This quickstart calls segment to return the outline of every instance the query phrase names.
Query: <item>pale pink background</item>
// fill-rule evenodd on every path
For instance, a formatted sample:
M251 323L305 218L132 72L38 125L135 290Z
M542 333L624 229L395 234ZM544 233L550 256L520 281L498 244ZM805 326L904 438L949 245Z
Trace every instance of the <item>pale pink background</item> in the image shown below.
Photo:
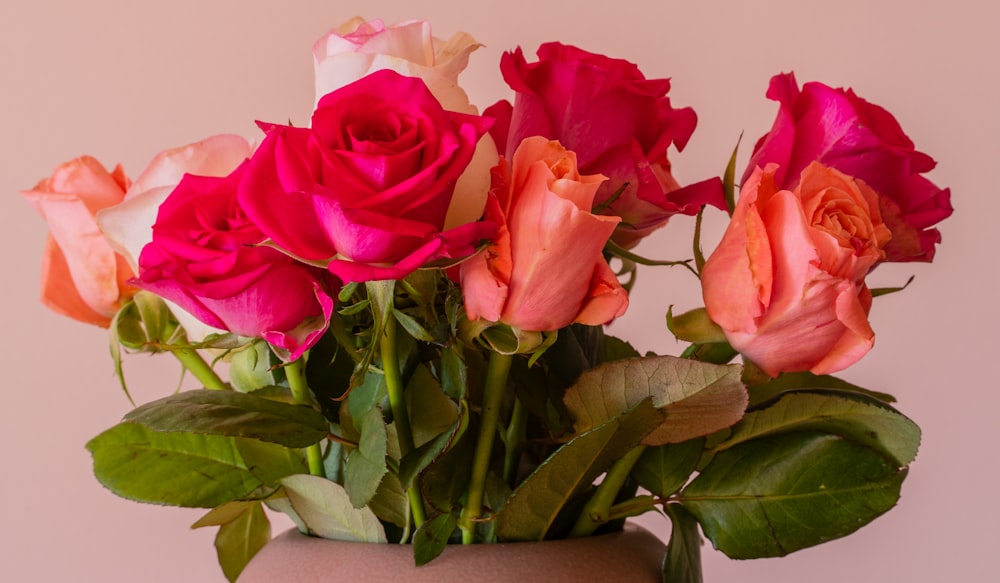
M157 151L224 131L256 136L253 119L306 123L313 97L310 49L315 37L357 13L393 21L421 17L431 20L440 37L467 30L487 46L476 53L462 83L481 107L507 94L495 66L502 51L520 43L530 55L541 41L558 40L638 62L649 77L672 76L674 104L695 106L701 123L686 153L673 158L681 180L695 180L720 172L740 132L746 130L742 162L752 141L769 127L776 107L763 97L769 75L794 68L800 79L854 86L861 95L893 110L917 145L940 161L932 178L953 188L956 215L941 226L944 238L936 264L882 267L873 284L896 285L914 273L918 278L906 293L877 300L872 318L879 337L876 349L846 376L857 383L899 395L901 408L924 427L924 444L904 488L900 506L854 536L780 560L735 562L705 548L707 581L994 581L992 555L1000 541L995 420L1000 406L995 373L1000 323L996 284L1000 198L996 194L999 127L997 4L979 0L716 1L485 2L300 0L268 3L229 1L4 0L0 7L0 179L4 281L0 308L4 371L0 418L0 579L8 581L224 581L215 563L211 531L188 531L200 512L152 507L119 500L92 479L85 441L119 419L129 406L112 376L105 332L52 315L37 303L37 280L45 233L43 223L15 193L47 175L57 163L87 152L136 175ZM691 277L663 268L642 270L630 312L614 328L644 350L677 351L660 325L668 302L683 310L699 305ZM167 359L135 357L125 363L139 401L170 393L177 381L177 368ZM647 256L687 258L690 220L680 221L639 248ZM652 517L644 522L666 535L666 519ZM719 221L710 225L709 241L719 236Z

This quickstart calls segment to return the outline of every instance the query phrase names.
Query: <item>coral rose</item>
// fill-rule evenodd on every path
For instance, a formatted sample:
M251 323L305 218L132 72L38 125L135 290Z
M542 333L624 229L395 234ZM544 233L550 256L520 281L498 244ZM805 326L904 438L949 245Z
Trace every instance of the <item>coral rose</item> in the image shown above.
M863 278L884 255L883 249L891 236L880 215L877 194L864 183L814 162L805 169L794 192L777 187L775 164L755 171L744 184L733 217L720 243L706 263L701 274L705 304L711 319L721 326L731 345L773 377L782 372L804 371L825 374L841 370L859 360L874 344L874 334L867 320L872 298Z
M951 215L950 191L938 187L922 175L935 167L934 159L916 149L897 121L888 111L857 96L852 90L835 89L818 82L806 83L800 90L792 73L773 76L766 96L781 103L772 130L757 142L744 178L753 173L756 167L774 163L779 165L774 178L779 188L794 189L801 171L815 161L861 180L878 193L881 213L892 234L892 239L886 247L886 261L931 261L941 237L939 230L930 227Z
M487 249L461 265L461 281L468 319L501 322L525 331L551 331L576 323L595 325L604 324L625 313L629 298L602 255L602 249L620 220L616 217L594 215L590 211L595 195L604 178L599 175L582 176L577 169L576 155L553 141L535 137L524 139L514 154L510 176L503 179L488 203L486 218L501 224L500 232Z
M99 210L121 203L129 183L120 165L109 173L95 158L84 156L59 165L48 179L40 181L32 190L21 193L47 221L50 230L42 266L42 302L56 312L86 323L107 327L117 311L135 292L126 282L134 275L126 259L115 252L98 228L95 217Z

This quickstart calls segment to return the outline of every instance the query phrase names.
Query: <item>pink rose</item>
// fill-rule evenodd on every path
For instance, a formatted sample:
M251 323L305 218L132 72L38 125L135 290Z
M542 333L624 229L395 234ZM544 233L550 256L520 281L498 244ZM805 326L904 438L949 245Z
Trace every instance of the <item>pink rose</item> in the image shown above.
M554 141L534 137L525 139L514 153L511 173L488 201L486 218L502 225L488 249L461 265L461 281L468 319L501 322L526 331L552 331L575 322L592 325L604 324L625 313L629 298L602 255L602 250L620 218L595 215L590 212L595 196L604 178L599 175L583 176L578 172L576 155Z
M458 82L458 76L466 68L470 54L481 46L469 34L458 32L447 41L432 37L430 24L422 19L387 26L380 20L369 21L356 17L320 38L313 46L317 103L326 94L350 84L375 71L389 69L404 76L420 78L437 101L448 111L477 115L478 111ZM498 163L496 147L489 135L484 135L479 141L472 159L457 181L455 189L460 195L454 199L446 219L446 227L454 226L474 221L481 217L490 185L490 169Z
M766 96L781 103L773 128L757 142L744 179L757 167L772 163L778 164L775 179L779 188L794 189L801 171L815 161L862 180L878 193L881 213L892 234L892 239L886 247L886 261L931 261L941 237L938 230L929 228L952 214L950 191L938 187L922 175L936 167L932 158L917 150L890 112L860 98L851 90L835 89L816 82L807 83L800 90L792 73L773 76Z
M240 184L240 202L249 216L274 243L296 256L312 261L329 261L329 270L346 282L401 278L430 261L473 254L477 242L492 235L496 227L487 223L467 223L446 230L446 218L456 190L456 182L472 158L478 141L488 128L488 119L444 110L419 79L401 76L391 71L378 71L324 97L313 115L312 128L264 126L268 134L248 164L248 179Z
M194 143L164 151L158 154L127 190L124 201L114 206L106 208L97 214L97 222L101 230L114 249L126 258L133 271L137 271L140 252L151 240L159 206L187 173L204 176L224 177L239 166L252 152L251 146L244 138L234 135L216 135ZM199 340L211 333L218 332L172 304L171 310L183 326L189 340Z
M151 241L140 254L137 285L174 302L206 324L243 336L264 338L288 360L294 360L315 343L326 329L332 312L335 283L325 271L303 265L274 248L260 245L267 237L246 216L237 201L238 184L246 177L245 164L224 178L187 175L160 206Z
M134 275L125 258L115 252L99 230L95 217L99 210L118 204L123 199L129 181L119 165L110 174L95 158L84 156L59 165L50 177L38 183L33 189L21 193L46 220L50 230L42 266L42 302L54 311L83 322L108 327L112 318L123 304L129 300L136 290L126 282Z
M809 370L819 375L844 369L860 359L874 344L874 334L867 320L872 298L863 278L884 255L883 249L891 235L881 219L877 194L862 182L813 162L802 173L795 191L781 190L776 183L777 167L773 164L755 171L744 183L733 217L720 243L703 268L701 276L705 303L710 318L722 327L730 344L769 374Z
M666 152L671 143L682 150L696 127L696 115L691 108L673 109L666 95L670 87L668 79L646 79L634 64L557 43L546 43L538 49L539 62L528 64L520 48L502 55L501 68L505 81L517 93L513 107L501 102L485 112L499 120L493 137L508 158L525 138L535 135L557 140L576 153L581 173L605 175L608 179L599 189L594 203L601 205L627 183L625 190L605 213L623 217L613 239L620 245L631 247L648 234L666 224L670 216L678 213L692 215L705 203L724 209L724 198L719 179L713 179L683 188L674 179Z

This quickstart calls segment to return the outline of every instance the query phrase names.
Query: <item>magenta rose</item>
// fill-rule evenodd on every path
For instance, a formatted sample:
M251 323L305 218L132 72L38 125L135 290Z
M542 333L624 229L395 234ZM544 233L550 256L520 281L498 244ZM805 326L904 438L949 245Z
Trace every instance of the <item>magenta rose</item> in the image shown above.
M139 259L139 276L135 284L176 303L206 324L242 336L264 338L287 360L294 360L315 343L326 329L333 307L336 282L327 272L298 262L274 248L259 245L267 238L246 216L237 201L238 183L247 176L245 163L225 178L186 175L160 206L151 242L144 247Z
M815 161L863 181L878 193L881 214L893 237L886 247L886 261L931 261L941 237L937 229L929 228L952 214L950 191L938 187L922 175L937 165L929 156L916 150L894 117L883 108L859 98L852 90L835 89L818 82L806 83L800 90L793 73L775 75L771 80L767 97L781 104L771 131L757 142L744 177L744 182L758 168L774 162L779 165L775 177L778 188L795 189L802 170Z
M546 43L537 50L538 62L527 63L520 48L503 55L500 68L505 80L516 93L513 107L502 101L484 112L498 120L494 136L500 150L509 159L523 139L536 135L556 140L577 154L580 173L608 176L595 197L595 206L604 205L612 195L627 183L625 190L603 213L623 217L612 239L623 246L631 247L676 214L695 214L704 203L724 209L724 199L719 179L714 179L682 188L672 176L666 150L672 143L681 151L696 127L696 115L691 108L673 109L666 95L670 87L669 79L646 79L636 65L624 60L610 58L558 43Z
M490 123L486 118L444 110L422 81L382 69L322 97L313 115L311 128L265 126L267 135L247 166L248 179L240 183L240 203L266 236L293 255L312 261L328 262L329 270L345 281L397 279L434 260L473 254L477 242L494 234L496 226L489 223L467 223L448 229L445 221L450 205L473 193L456 192L456 181L466 169Z

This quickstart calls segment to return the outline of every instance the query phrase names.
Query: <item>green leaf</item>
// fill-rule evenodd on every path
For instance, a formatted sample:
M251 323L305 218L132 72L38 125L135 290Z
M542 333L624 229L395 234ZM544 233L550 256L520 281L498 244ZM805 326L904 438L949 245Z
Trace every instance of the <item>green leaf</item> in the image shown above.
M468 372L467 367L461 356L461 344L454 343L441 351L441 380L442 388L446 395L456 401L465 400L468 388Z
M828 390L839 393L851 393L869 397L887 403L893 403L897 400L890 394L869 390L829 375L817 375L807 372L800 372L796 373L784 373L775 378L763 383L757 384L748 381L748 392L750 396L750 408L788 392L806 389L811 390Z
M738 150L742 141L743 133L741 132L727 165L723 177L723 190L726 201L727 211L731 217L735 209L736 201L736 190L735 173Z
M663 566L663 583L703 583L701 560L701 549L702 541L698 528L698 523L683 507L677 504L668 504L663 507L670 518L672 526L670 540Z
M640 354L631 344L626 341L611 335L604 335L605 351L605 361L608 362L641 356Z
M686 483L696 468L701 455L704 442L703 437L679 443L646 448L632 470L632 476L640 486L657 496L666 497L675 493Z
M407 495L401 484L397 475L389 471L380 482L374 495L367 505L382 521L393 524L404 529L408 523L409 501Z
M281 479L287 476L302 473L308 473L308 468L300 451L275 444L251 439L236 439L237 449L247 465L248 470L252 473L266 485L271 486L277 486Z
M680 442L707 434L732 425L742 417L747 403L747 395L740 378L740 367L736 365L715 365L669 356L652 356L622 360L604 364L582 374L575 384L567 390L564 401L573 419L577 432L585 431L621 414L643 400L651 397L654 406L666 413L662 425L642 441L646 446Z
M201 389L180 393L142 405L125 416L124 421L139 423L154 431L173 432L180 431L222 436L252 438L292 447L306 447L322 440L328 434L328 425L322 415L309 407L279 402L244 393Z
M799 392L786 394L768 407L749 412L733 429L731 436L713 449L718 453L744 442L763 436L794 431L812 430L839 435L876 450L889 457L900 467L908 465L916 456L920 441L920 429L915 423L889 406L877 401L858 396L845 397L826 393Z
M227 579L232 582L236 580L245 567L258 551L270 541L271 535L270 523L259 501L234 501L215 508L191 527L196 528L215 525L221 526L214 541L219 562Z
M306 526L310 534L330 539L376 543L387 543L384 530L373 512L367 508L354 508L345 489L340 485L320 477L302 474L287 477L281 481L287 498L295 512Z
M421 364L414 371L407 385L405 393L407 409L410 413L410 421L415 445L419 446L435 438L443 432L449 430L454 424L459 414L459 405L445 394L441 385L433 376L427 366Z
M237 447L237 439L223 436L176 432L153 431L137 423L123 422L107 430L88 442L87 448L93 455L95 476L106 487L119 496L137 501L188 507L213 508L229 501L244 498L264 484L248 467Z
M423 523L414 533L413 542L414 561L416 566L424 565L440 555L447 545L450 537L457 525L457 521L454 515L450 513L443 513Z
M386 463L387 443L386 427L379 408L373 407L366 413L361 421L359 447L350 453L344 471L345 477L344 484L354 508L360 508L366 505L374 495L379 484L388 470Z
M870 290L871 294L873 298L894 293L896 293L905 289L911 284L915 277L912 274L902 286L882 288L874 288Z
M557 450L538 467L511 495L503 509L496 515L498 537L503 540L514 541L544 540L561 511L581 493L590 487L596 478L663 422L663 413L655 409L647 398L625 412L572 439Z
M795 432L757 439L740 444L719 454L682 493L679 500L699 521L706 535L721 552L734 559L743 559L780 556L850 534L893 507L897 501L906 470L899 470L894 463L878 452L838 436L812 432Z
M415 339L427 342L435 342L434 336L421 324L413 317L406 313L398 309L394 309L393 314L396 320L399 324L409 335Z
M422 444L407 455L400 462L399 478L405 490L410 488L417 475L427 467L444 452L448 450L464 433L468 426L469 418L467 404L463 401L458 415L454 419L451 426L447 428L434 438Z

